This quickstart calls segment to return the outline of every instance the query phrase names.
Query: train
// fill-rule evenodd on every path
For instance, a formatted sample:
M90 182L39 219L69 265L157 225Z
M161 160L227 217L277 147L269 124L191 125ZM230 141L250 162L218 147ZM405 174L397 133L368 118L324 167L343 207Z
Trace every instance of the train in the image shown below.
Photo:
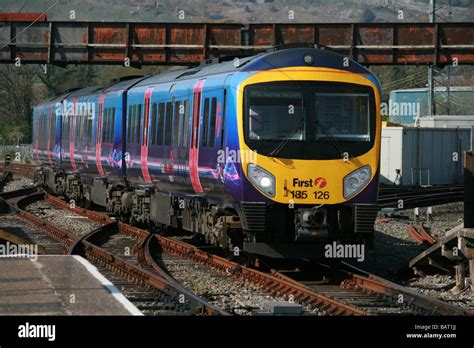
M117 80L106 86L87 87L63 93L35 106L33 112L33 151L37 169L36 181L47 190L86 207L95 205L129 223L148 227L153 231L181 230L200 236L208 243L233 252L277 258L320 258L327 243L361 243L371 245L379 184L381 129L380 103L381 87L376 77L365 67L344 56L324 48L304 46L276 48L250 57L225 57L206 61L197 66L152 76L134 76Z

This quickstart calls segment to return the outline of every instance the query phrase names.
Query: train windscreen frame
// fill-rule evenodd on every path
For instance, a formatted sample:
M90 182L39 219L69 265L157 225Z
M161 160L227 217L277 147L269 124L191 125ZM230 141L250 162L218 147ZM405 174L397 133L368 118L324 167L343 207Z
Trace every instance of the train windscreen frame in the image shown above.
M311 81L278 81L254 84L246 86L244 93L244 138L247 145L252 149L263 155L280 158L295 159L337 159L345 156L356 157L368 152L374 146L376 133L376 113L374 92L372 88L368 86L348 83Z

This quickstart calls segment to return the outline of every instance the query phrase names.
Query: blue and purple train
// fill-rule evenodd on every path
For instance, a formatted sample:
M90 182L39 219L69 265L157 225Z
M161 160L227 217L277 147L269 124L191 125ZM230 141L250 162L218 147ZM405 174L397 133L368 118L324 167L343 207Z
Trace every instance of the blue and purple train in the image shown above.
M130 222L161 229L183 229L204 236L208 242L232 250L238 248L246 252L274 257L300 257L319 258L326 243L363 243L371 240L379 182L381 128L380 109L380 86L375 76L356 62L328 50L311 47L274 49L256 56L209 62L198 67L146 77L132 77L104 87L88 87L56 96L34 108L33 137L34 156L38 164L37 181L50 191L86 205L93 203Z

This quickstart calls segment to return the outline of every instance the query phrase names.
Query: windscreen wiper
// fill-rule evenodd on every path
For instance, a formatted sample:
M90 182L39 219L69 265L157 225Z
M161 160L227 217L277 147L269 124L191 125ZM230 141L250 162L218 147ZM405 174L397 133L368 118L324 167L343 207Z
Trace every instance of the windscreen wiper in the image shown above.
M315 119L316 131L316 136L318 128L325 134L327 138L329 138L331 144L339 153L342 158L346 152L342 148L340 142L335 138L333 134L329 131L320 123L316 120Z
M329 131L319 122L317 118L315 118L315 124L316 128L314 133L312 133L312 138L314 134L317 140L318 128L329 138L331 144L339 153L341 157L345 157L344 156L345 151L342 148L339 141L335 138L333 134ZM317 99L316 102L316 110L318 110L319 101Z
M275 157L283 148L293 136L301 126L304 122L305 118L303 116L302 118L298 124L291 130L291 133L284 138L268 155L271 157Z

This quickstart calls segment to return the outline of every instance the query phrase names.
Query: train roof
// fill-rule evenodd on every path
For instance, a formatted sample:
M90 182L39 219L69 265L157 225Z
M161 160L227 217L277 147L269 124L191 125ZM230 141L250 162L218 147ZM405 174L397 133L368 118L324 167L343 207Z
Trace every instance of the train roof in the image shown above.
M189 78L198 78L225 73L268 70L294 66L306 66L321 67L345 70L357 73L371 74L366 68L351 59L350 64L344 65L344 56L329 50L325 49L310 47L300 47L296 48L291 48L279 49L269 52L263 53L249 57L239 58L237 62L234 58L226 58L218 60L208 61L211 63L187 69L170 72L152 76L137 83L136 87L165 83L182 80Z
M134 76L131 78L124 77L118 81L113 82L107 86L96 86L80 88L70 90L59 94L51 98L36 106L38 107L43 105L61 101L67 98L78 98L91 95L97 94L103 92L110 92L122 90L130 88L134 85L139 81L145 79L144 75L139 77Z
M50 103L56 101L60 101L67 98L76 97L81 97L94 94L102 90L104 88L100 86L93 86L91 87L87 87L74 89L58 94L43 102L43 104L48 103Z
M69 98L77 98L86 96L90 95L95 94L103 90L103 87L101 86L94 86L92 87L87 87L75 90L70 92L66 97Z
M271 51L258 54L253 56L240 58L226 57L207 61L203 64L199 66L186 69L171 71L156 75L146 77L140 76L125 77L107 86L100 86L88 87L66 92L51 98L42 104L49 103L67 98L81 97L96 94L100 92L110 92L124 90L133 87L138 87L198 78L227 73L240 72L261 71L296 66L302 66L330 68L349 71L356 73L371 74L370 71L355 61L351 60L349 64L343 64L346 57L327 49L305 46L307 47L276 48Z
M134 76L130 78L129 77L125 77L115 82L108 86L104 89L104 92L109 92L125 90L130 88L136 84L138 82L146 78L148 78L144 76Z
M251 57L239 58L240 65L238 66L234 63L235 57L227 61L223 60L215 60L216 63L212 63L191 68L174 71L152 76L138 83L137 86L144 86L183 80L190 78L198 78L216 74L227 73L240 70L240 67L258 56L253 56Z

